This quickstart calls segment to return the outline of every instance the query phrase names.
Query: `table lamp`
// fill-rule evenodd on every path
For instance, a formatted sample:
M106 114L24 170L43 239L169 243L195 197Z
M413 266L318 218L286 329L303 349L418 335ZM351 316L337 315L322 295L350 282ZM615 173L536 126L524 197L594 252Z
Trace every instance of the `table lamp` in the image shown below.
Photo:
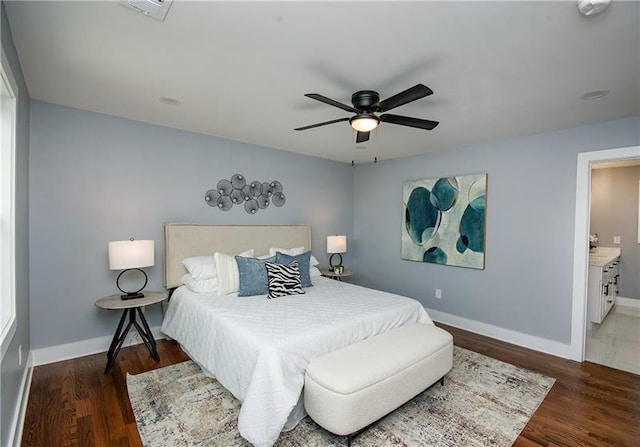
M327 253L331 254L330 261L330 265L333 270L337 266L342 266L342 253L347 253L347 239L346 235L335 235L333 236L327 236ZM339 258L339 262L336 264L333 263L333 257L337 254Z
M118 275L117 282L117 287L122 292L121 299L125 300L144 297L142 291L147 284L148 278L145 272L141 269L145 267L149 267L154 265L154 240L136 240L132 238L130 240L122 241L112 241L108 243L109 265L110 270L124 270ZM131 270L137 270L144 275L144 284L137 290L128 292L122 289L120 285L120 280L123 274Z

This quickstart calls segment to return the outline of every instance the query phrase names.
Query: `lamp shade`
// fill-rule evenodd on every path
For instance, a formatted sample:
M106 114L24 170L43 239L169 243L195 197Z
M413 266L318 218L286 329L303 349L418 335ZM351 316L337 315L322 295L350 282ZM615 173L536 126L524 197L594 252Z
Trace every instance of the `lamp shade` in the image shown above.
M108 243L109 265L109 270L120 270L136 268L149 267L154 265L154 240L137 240L131 239L124 241L112 241Z
M350 124L355 131L364 132L368 132L376 128L380 121L375 115L371 114L365 114L363 115L357 115L350 119Z
M337 253L347 253L347 239L346 235L336 235L334 236L327 236L327 252L332 254Z

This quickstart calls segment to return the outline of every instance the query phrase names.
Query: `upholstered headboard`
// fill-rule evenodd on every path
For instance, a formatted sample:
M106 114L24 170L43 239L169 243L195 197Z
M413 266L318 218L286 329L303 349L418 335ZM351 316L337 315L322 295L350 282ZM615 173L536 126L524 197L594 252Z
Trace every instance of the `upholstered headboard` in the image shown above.
M311 249L311 234L309 225L220 225L169 223L164 223L164 284L166 288L173 288L181 285L181 278L186 272L181 260L192 256L213 255L215 251L231 254L236 254L254 248L256 256L268 254L269 248L274 247L289 248L303 246Z

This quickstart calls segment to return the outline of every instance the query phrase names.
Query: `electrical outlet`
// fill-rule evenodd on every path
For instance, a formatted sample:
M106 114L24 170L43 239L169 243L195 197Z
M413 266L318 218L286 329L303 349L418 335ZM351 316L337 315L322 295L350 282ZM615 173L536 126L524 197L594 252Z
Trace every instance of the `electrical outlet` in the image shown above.
M20 344L18 348L18 356L19 366L22 366L22 345Z
M619 236L614 236L613 239L613 243L616 244L621 244L621 237Z
M442 290L440 289L435 289L435 298L440 299L442 298Z

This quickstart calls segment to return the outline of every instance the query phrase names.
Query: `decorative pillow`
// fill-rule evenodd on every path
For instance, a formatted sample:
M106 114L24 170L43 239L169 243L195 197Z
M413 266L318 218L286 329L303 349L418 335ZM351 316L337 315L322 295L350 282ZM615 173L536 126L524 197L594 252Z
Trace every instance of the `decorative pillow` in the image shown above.
M213 293L217 292L218 286L218 278L212 278L201 280L195 280L190 274L186 274L182 276L181 282L185 285L192 291L198 293Z
M302 288L300 280L300 268L296 259L288 265L267 262L265 265L268 279L268 299L276 298L289 295L302 294L306 294Z
M275 262L276 257L274 256L265 259L236 256L235 259L238 265L239 273L239 291L238 296L243 296L266 295L268 292L268 280L265 265L266 262Z
M272 247L269 251L270 255L274 256L278 251L293 256L305 253L307 251L305 247L297 247L289 249L277 248ZM310 260L310 266L315 266L319 265L318 260L311 253Z
M216 274L215 264L213 256L196 256L183 259L182 263L191 276L193 280L203 280L217 277Z
M280 252L276 252L276 257L275 262L279 264L290 264L292 261L297 260L299 265L300 273L300 278L302 287L309 287L313 285L310 278L310 259L311 251L306 252L295 256L290 255Z
M214 253L214 259L217 271L218 287L218 295L221 296L233 293L238 292L239 288L239 276L238 265L234 256L218 252ZM238 256L249 257L254 257L254 250L252 249L238 255Z

